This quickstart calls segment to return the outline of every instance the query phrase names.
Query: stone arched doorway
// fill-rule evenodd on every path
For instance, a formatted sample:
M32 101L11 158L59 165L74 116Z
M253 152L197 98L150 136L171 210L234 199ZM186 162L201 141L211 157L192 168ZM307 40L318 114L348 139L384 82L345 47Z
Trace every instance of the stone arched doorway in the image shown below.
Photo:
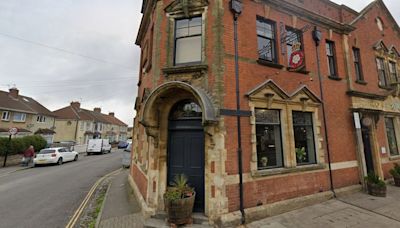
M171 110L169 115L168 132L167 161L167 183L171 183L176 175L184 174L188 179L189 185L195 189L196 193L194 211L199 212L204 212L204 206L205 178L204 168L205 160L204 137L204 132L202 124L202 111L200 106L194 101L189 99L185 99L176 103Z

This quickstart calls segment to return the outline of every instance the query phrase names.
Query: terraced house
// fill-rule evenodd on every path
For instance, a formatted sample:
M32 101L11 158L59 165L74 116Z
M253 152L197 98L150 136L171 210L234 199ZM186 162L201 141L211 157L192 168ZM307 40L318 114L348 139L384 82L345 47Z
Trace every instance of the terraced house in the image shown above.
M33 98L25 96L19 94L19 90L16 88L11 88L8 92L4 91L0 91L0 112L1 116L0 123L0 137L9 137L9 128L14 127L18 128L18 133L15 137L20 137L28 135L37 134L42 135L48 143L52 143L55 132L54 129L54 125L55 117L53 113Z
M119 141L125 141L127 138L127 129L128 125L116 118L114 113L110 111L109 115L101 113L101 108L96 108L92 111L81 108L80 102L72 102L69 106L53 111L56 116L55 127L60 133L55 136L55 141L73 141L79 144L87 144L89 139L100 138L108 139L112 142Z
M338 192L362 189L366 172L374 172L384 178L389 178L388 169L399 159L400 125L399 119L400 107L398 79L399 65L400 29L382 0L375 0L360 12L327 0L190 0L143 0L143 16L136 43L142 49L139 90L135 106L137 113L134 123L134 130L130 182L141 201L147 215L154 215L164 210L163 195L173 175L185 173L196 192L195 211L203 213L213 223L223 226L230 226L330 198Z

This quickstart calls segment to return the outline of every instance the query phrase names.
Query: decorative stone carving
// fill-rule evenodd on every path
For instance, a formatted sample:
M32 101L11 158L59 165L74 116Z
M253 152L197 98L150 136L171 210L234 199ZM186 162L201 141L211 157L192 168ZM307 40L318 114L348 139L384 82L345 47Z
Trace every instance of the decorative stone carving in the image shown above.
M183 13L186 17L190 17L191 13L202 9L209 4L208 0L175 0L169 5L165 8L165 12L169 13L170 14L174 14Z

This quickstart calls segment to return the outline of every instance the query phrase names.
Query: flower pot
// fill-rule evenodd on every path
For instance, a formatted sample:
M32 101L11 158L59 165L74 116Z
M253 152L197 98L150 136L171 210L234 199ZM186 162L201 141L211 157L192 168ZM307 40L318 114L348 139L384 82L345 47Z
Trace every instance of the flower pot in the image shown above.
M395 186L400 187L400 177L394 177L394 180Z
M367 183L368 194L375 196L382 197L386 197L386 185L382 186L375 184L371 183Z
M191 196L186 198L170 201L165 199L165 197L164 196L164 201L168 216L168 222L171 223L178 225L182 225L184 224L191 223L192 219L192 213L194 205L195 197L195 193Z

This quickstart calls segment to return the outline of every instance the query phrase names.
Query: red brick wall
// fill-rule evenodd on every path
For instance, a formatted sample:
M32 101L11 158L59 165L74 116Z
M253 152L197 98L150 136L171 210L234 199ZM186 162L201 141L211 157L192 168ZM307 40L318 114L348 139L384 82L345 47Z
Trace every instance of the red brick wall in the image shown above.
M136 165L137 164L133 164L132 166L131 164L131 175L137 186L141 194L146 201L147 195L147 191L148 181L145 175L143 175L143 174Z

